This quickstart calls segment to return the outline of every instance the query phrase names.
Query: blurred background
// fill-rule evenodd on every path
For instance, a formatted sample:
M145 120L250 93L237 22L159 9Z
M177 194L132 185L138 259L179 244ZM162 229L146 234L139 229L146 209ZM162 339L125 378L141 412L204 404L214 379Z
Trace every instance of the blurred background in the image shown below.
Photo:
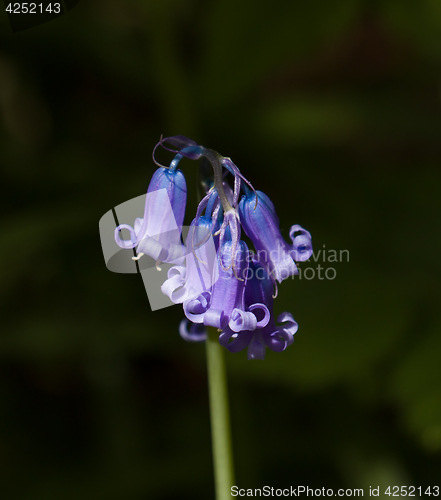
M237 483L241 488L304 486L320 488L361 488L412 485L426 487L441 483L441 313L440 309L441 125L441 3L431 0L355 0L277 1L259 6L255 1L209 0L97 0L80 2L71 12L49 23L13 35L4 11L0 22L1 197L0 476L3 499L85 500L204 499L214 498L204 345L185 344L177 332L183 309L179 306L151 313L140 275L114 274L105 269L98 229L99 218L113 207L145 192L154 169L150 154L159 137L182 134L233 159L247 178L274 200L285 238L292 224L299 223L312 233L317 258L301 267L335 268L335 279L288 279L280 286L274 312L291 311L300 325L294 345L279 355L268 350L265 362L247 362L246 353L227 354ZM195 162L183 160L189 191L186 222L190 222L197 206ZM349 250L340 263L323 259L323 250ZM169 162L172 156L160 151L158 159Z

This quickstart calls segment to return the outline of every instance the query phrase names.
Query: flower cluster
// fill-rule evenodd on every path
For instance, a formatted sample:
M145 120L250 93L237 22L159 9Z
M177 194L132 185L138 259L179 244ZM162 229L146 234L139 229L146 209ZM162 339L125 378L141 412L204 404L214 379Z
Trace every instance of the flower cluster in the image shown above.
M153 160L158 145L176 154L169 167L159 166L149 185L144 217L136 219L133 227L123 224L115 229L115 240L121 248L136 248L138 260L144 253L157 261L175 264L168 271L168 278L160 289L175 304L182 304L186 318L180 323L179 332L184 339L190 341L206 340L206 326L216 327L220 333L219 342L231 352L239 352L248 346L248 359L264 359L266 347L277 352L282 351L293 342L298 326L290 313L284 312L276 319L281 325L276 324L273 312L273 304L277 291L277 283L299 272L295 262L308 260L312 253L311 234L299 225L292 225L289 234L292 243L287 243L280 234L279 222L273 203L267 195L260 191L256 191L231 160L182 136L175 136L160 140L153 152ZM184 245L181 234L186 204L186 184L184 174L176 168L183 157L195 160L204 158L211 164L213 175L208 182L204 183L206 194L199 204ZM255 251L250 250L241 237L241 229L254 245ZM123 240L120 234L122 229L128 230L131 239ZM225 179L229 173L234 180L232 188Z

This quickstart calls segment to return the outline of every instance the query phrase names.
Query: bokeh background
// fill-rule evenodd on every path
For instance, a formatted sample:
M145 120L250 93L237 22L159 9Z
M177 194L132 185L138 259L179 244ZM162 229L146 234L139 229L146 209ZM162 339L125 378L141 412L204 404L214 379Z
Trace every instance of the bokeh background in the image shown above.
M265 362L247 362L246 353L227 354L237 483L242 488L298 486L342 488L399 485L432 486L441 483L441 313L440 308L441 128L441 3L431 0L336 0L256 2L225 0L98 0L83 2L55 21L13 35L3 12L0 25L1 192L0 477L2 499L77 500L209 499L214 497L204 345L187 344L178 336L181 306L151 313L140 275L113 274L104 267L97 222L111 208L145 192L154 169L150 154L160 135L182 134L231 157L256 188L264 190L275 202L284 236L295 222L312 231L315 250L349 250L349 262L330 263L322 256L302 267L335 267L335 280L289 279L280 286L275 311L291 311L300 325L294 345L280 355L268 351ZM189 188L187 222L191 221L197 203L196 164L183 160Z

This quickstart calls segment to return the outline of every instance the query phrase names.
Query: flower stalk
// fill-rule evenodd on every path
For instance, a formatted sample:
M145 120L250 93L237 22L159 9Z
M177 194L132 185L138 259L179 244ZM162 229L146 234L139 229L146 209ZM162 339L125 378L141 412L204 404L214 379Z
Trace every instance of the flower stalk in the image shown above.
M219 335L215 328L208 326L208 336L206 342L206 349L209 395L211 427L213 460L215 482L216 500L226 500L231 498L231 488L234 484L234 471L231 434L227 381L224 354L224 349L219 343Z
M143 218L136 218L133 227L124 223L115 228L115 243L124 249L137 249L136 261L145 254L156 260L157 269L160 262L175 264L168 271L160 290L175 304L182 304L185 317L180 323L179 333L185 340L193 342L206 341L206 348L212 445L216 500L228 500L231 496L231 488L234 484L234 475L228 394L224 354L226 349L230 352L238 352L248 348L248 360L264 360L267 347L274 352L282 352L293 343L298 326L291 313L285 312L276 317L272 306L277 295L277 284L298 273L296 262L308 261L312 254L311 234L298 224L292 225L289 232L291 244L286 242L280 231L280 225L273 202L265 193L256 190L230 158L202 146L184 136L178 135L165 138L161 137L152 154L153 160L158 167L149 185ZM201 161L204 192L184 244L182 234L187 192L184 174L177 167L183 158ZM155 159L155 151L159 146L175 154L169 166L162 165ZM240 238L242 229L254 246L255 252ZM226 176L229 172L234 178L233 189ZM131 235L129 239L122 239L122 230ZM212 167L213 175L206 173L208 164Z
M298 326L291 314L286 312L277 317L281 325L276 325L273 310L274 286L299 272L295 261L306 262L312 255L311 234L298 224L291 226L289 234L292 243L287 243L281 234L279 221L274 205L268 195L260 191L256 191L232 160L181 135L160 139L153 151L153 160L158 165L148 189L144 217L135 219L134 227L122 223L115 230L115 241L123 249L137 248L137 259L146 254L155 260L157 268L161 262L176 264L168 272L160 290L174 303L181 303L186 317L181 323L179 330L182 337L190 341L205 341L207 337L206 327L216 327L220 344L231 352L238 352L248 347L248 359L264 359L266 347L275 352L281 352L293 343ZM184 174L177 167L183 158L203 161L204 168L210 163L214 176L206 184L206 193L200 202L190 228L189 237L184 245L181 236L186 204L186 186ZM155 151L159 147L176 154L167 168L156 161ZM256 250L250 249L241 238L242 229ZM225 176L229 172L234 178L234 190ZM130 240L122 239L121 230L130 233Z
M217 152L213 150L207 148L203 148L202 154L210 163L213 169L214 181L214 186L218 193L223 209L225 213L232 210L233 208L229 202L225 193L223 186L222 163L223 157Z

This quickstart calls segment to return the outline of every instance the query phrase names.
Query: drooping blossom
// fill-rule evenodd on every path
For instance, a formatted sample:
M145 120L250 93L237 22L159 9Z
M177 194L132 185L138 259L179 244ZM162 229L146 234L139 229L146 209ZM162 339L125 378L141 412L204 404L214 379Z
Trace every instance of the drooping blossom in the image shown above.
M299 225L292 225L289 234L292 244L287 243L281 235L279 222L274 205L268 196L251 185L231 159L204 147L183 136L173 136L160 140L154 150L153 157L156 164L155 151L159 146L176 154L168 167L161 166L155 173L149 186L143 219L135 219L134 228L122 223L115 231L115 239L122 248L136 248L138 255L147 254L157 260L176 264L169 271L161 289L173 302L183 306L185 317L179 326L179 333L186 340L194 342L207 339L206 327L215 327L219 332L219 342L232 353L248 348L248 359L264 359L266 348L276 352L284 351L292 343L298 326L291 314L286 311L276 318L281 325L276 324L273 309L275 284L298 273L296 262L308 260L312 254L311 234ZM204 159L212 165L213 177L202 182L206 193L199 204L184 245L181 234L186 202L185 178L177 166L183 157L192 160ZM241 237L241 228L253 243L256 252L251 251ZM129 230L130 240L123 240L119 234L124 229ZM233 177L232 188L228 182L228 175Z
M126 224L119 225L115 230L115 241L122 248L130 249L135 247L138 255L146 254L159 262L169 262L182 261L184 251L181 241L181 234L185 211L187 190L185 178L181 170L171 170L161 167L155 172L148 188L144 213L144 217L135 219L134 228ZM121 232L124 228L129 231L130 239L126 240L121 238Z
M184 303L184 312L188 319L194 323L202 323L206 326L214 327L221 331L228 327L235 331L248 330L255 330L258 322L256 316L251 309L247 310L244 306L244 298L246 279L248 268L248 249L246 243L242 241L238 243L235 256L232 250L233 241L227 241L220 250L219 255L218 269L219 277L210 290ZM236 276L233 270L233 260L236 261ZM265 311L264 315L267 322L269 318ZM267 309L262 304L261 309Z
M311 234L298 225L292 226L289 233L292 240L291 246L281 236L279 220L274 205L268 196L261 191L253 192L248 190L239 203L239 211L244 232L252 241L260 258L270 271L278 282L298 273L297 267L294 261L306 261L312 256Z
M290 312L283 312L276 320L285 324L276 327L273 312L273 299L274 283L267 270L259 261L256 256L253 256L249 266L250 273L246 283L244 300L246 309L261 307L260 313L263 317L263 305L265 306L268 316L265 322L261 317L261 328L240 331L239 333L230 327L225 328L220 335L219 342L231 352L238 352L248 347L248 359L264 359L266 346L276 352L280 352L293 343L298 326Z

